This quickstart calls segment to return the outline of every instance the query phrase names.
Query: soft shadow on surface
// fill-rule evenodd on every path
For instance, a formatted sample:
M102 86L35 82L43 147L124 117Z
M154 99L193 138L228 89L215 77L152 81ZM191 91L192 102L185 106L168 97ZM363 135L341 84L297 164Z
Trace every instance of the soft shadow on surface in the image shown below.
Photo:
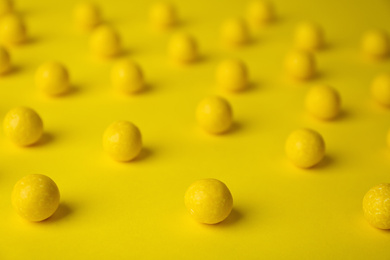
M242 220L243 216L243 214L239 211L237 209L233 208L229 216L223 221L217 224L216 226L225 227L233 225Z
M1 74L1 76L7 76L19 73L22 70L20 66L11 65L11 68L7 71Z
M142 161L149 158L149 157L153 155L153 152L149 149L145 147L143 147L140 153L137 157L130 161L129 160L130 164L132 162L137 162Z
M242 125L241 123L237 122L233 122L230 128L225 132L220 135L232 134L236 134L234 133L241 131L243 126Z
M318 164L314 166L309 169L318 170L330 167L331 166L334 164L334 160L333 157L329 156L330 155L325 155L325 156Z
M47 223L56 222L64 219L68 217L69 217L69 215L73 214L73 209L66 203L62 202L59 206L55 213L49 218L47 220L43 221L43 223Z
M44 145L46 145L52 143L55 138L51 133L45 133L47 132L43 133L42 137L39 139L37 143L31 145L30 147L38 147Z

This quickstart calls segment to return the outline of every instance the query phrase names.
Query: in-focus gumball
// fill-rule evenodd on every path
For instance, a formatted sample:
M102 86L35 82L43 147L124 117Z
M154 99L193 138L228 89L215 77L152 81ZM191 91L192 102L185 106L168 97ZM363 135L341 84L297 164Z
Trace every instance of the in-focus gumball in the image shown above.
M22 178L15 184L12 195L12 203L15 210L21 217L29 221L36 222L42 221L53 215L59 206L60 198L60 192L55 182L50 178L44 175L38 174L32 174Z
M171 3L165 2L156 2L151 6L149 14L150 23L154 28L163 30L168 29L176 25L178 21L177 13L176 9Z
M285 67L288 75L292 78L299 80L306 80L311 78L315 76L316 70L316 63L314 57L310 52L304 51L300 50L302 51L295 51L290 53L286 56L285 63Z
M85 1L87 2L81 2L76 5L73 12L74 19L75 25L79 28L83 30L91 30L101 23L102 19L101 12L99 8L95 3Z
M51 62L47 62L41 65L37 70L35 76L35 81L38 88L44 93L50 96L58 96L69 92L70 88L69 78L69 74L65 66L58 62L53 61Z
M111 79L113 86L121 92L127 94L131 94L139 92L145 87L144 79L142 71L138 64L128 59L126 59L116 63L113 67L111 71Z
M0 18L0 38L2 43L6 45L17 45L22 43L26 41L27 36L26 35L26 27L24 22L21 17L15 14L8 14L5 16Z
M33 144L37 142L41 137L43 133L43 123L40 117L35 111L30 108L24 107L16 107L8 112L5 117L3 122L3 126L5 134L11 141L17 145L22 146L28 146Z
M11 64L10 57L9 53L4 47L0 46L0 74L6 74L11 68Z
M233 206L233 199L229 189L224 183L218 180L214 179L203 179L197 181L190 185L185 194L185 205L188 211L193 218L197 221L204 224L216 224L226 219L229 215L232 210Z
M248 71L247 67L244 62L238 59L226 59L219 64L216 71L216 80L219 87L226 90L234 92L242 91L248 87Z
M221 97L217 96L211 96L203 99L198 105L196 112L196 117L199 125L206 131L212 134L220 134L225 132L229 130L232 124L233 116L232 109L228 101Z
M90 40L90 46L92 51L97 57L104 58L111 58L116 56L120 54L121 50L121 46L119 34L115 29L108 25L100 25L93 30Z
M323 158L325 154L325 143L321 135L317 132L313 130L302 128L304 129L299 129L291 133L287 139L285 147L286 154L288 158L292 163L298 167L303 168L308 168L312 167L320 162Z
M380 184L370 189L365 195L363 199L363 209L364 215L367 221L373 226L380 229L390 229L390 183L383 183L385 184Z
M184 64L186 63L190 63L195 61L199 58L197 42L196 41L193 37L188 34L184 33L178 33L174 35L173 35L169 42L168 51L169 55L173 61Z
M257 27L265 25L271 22L275 19L275 9L273 3L269 1L265 0L252 0L247 7L246 16L246 17L248 21L252 26Z
M14 5L12 0L0 0L0 16L3 16L12 12L14 8Z
M117 161L124 162L129 161L135 158L140 152L142 148L142 137L140 132L137 126L130 122L121 120L112 123L105 131L103 137L103 148L113 159Z
M386 73L383 73L374 78L374 79L371 85L371 95L375 101L381 105L388 107L390 107L390 74Z
M388 56L390 52L390 39L388 33L384 31L380 30L372 30L365 33L362 40L362 49L365 54L369 57L373 59L380 59L384 58Z
M325 40L324 39L324 32L321 26L315 23L309 22L303 22L297 26L295 33L295 44L298 49L306 50L309 51L313 51L321 49L324 45Z
M250 38L249 30L246 23L240 18L232 18L225 21L222 26L221 32L221 36L224 43L229 46L233 47L237 47L245 44L249 42Z
M311 88L308 92L306 96L305 103L305 107L308 113L309 113L315 117L324 120L330 120L335 118L339 115L340 111L341 101L339 93L333 88L327 85L318 85Z

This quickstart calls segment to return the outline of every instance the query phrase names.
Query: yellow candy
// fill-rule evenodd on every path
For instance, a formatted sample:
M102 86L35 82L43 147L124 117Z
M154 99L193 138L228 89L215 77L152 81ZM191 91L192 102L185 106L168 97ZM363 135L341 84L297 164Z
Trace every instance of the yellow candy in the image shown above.
M218 85L224 89L231 91L241 91L245 89L248 85L248 71L246 65L241 60L235 59L227 59L219 64L216 73L216 80Z
M32 174L27 176L26 176L19 180L14 187L12 195L12 204L17 213L26 220L36 222L44 220L52 216L59 206L60 194L57 186L53 180L45 175L37 174Z
M107 25L100 25L93 30L90 41L90 46L93 53L97 56L103 58L110 58L116 56L120 53L121 49L120 38L118 33L111 27Z
M0 38L3 44L10 45L16 45L22 43L26 40L26 27L23 20L17 15L15 14L8 14L0 19Z
M69 80L69 75L67 70L61 63L55 62L48 62L41 65L37 70L35 76L35 80L36 84L40 90L47 94L51 96L55 96L59 95L64 94L69 91L70 87Z
M322 28L318 25L314 23L306 22L299 24L295 32L295 41L296 47L303 50L307 50L312 51L320 49L324 44L324 33Z
M222 26L221 35L224 42L228 45L233 47L237 47L249 42L250 37L249 35L249 31L246 24L242 19L238 18L233 18L233 19L226 20Z
M204 98L199 104L196 111L196 115L198 123L203 129L210 133L215 134L219 134L225 132L229 129L232 124L232 110L230 105L227 100L217 96L209 96L211 97Z
M157 2L151 6L149 17L152 26L158 29L167 29L173 26L177 23L177 15L176 10L172 4L164 2Z
M385 31L377 30L373 30L365 33L363 37L362 44L362 49L365 54L370 57L376 59L384 58L388 56L390 52L390 40L388 35Z
M373 81L371 85L371 94L374 99L375 100L380 104L384 106L390 107L390 74L379 74Z
M311 53L304 51L294 51L296 52L291 52L286 58L285 62L285 66L288 74L293 78L299 80L306 80L311 78L315 75L316 69L316 65L314 57Z
M368 222L373 226L380 229L390 229L390 184L386 183L385 184L381 184L374 187L369 190L365 195L363 199L363 209L364 215Z
M306 96L305 105L307 111L314 116L320 119L327 120L334 119L340 112L340 107L341 103L339 93L333 88L329 86L325 85L317 85L319 86L312 87L309 91Z
M111 80L113 85L120 91L126 94L132 94L141 91L144 87L144 80L142 71L138 64L130 60L126 59L127 60L120 61L113 66L111 73Z
M256 27L264 25L270 22L275 19L275 11L274 7L272 3L266 0L254 0L248 5L247 10L247 19L250 24Z
M135 158L140 152L142 148L142 139L141 134L138 128L133 124L127 121L116 121L109 126L104 133L103 138L103 146L106 152L114 159L122 162L129 161Z
M13 3L13 1L11 0L0 0L0 16L2 16L12 12L14 8Z
M11 66L10 60L10 56L7 50L4 48L0 46L0 74L4 74L8 72L10 70Z
M228 188L225 184L218 180L214 179L203 179L195 182L188 188L185 194L185 205L188 211L195 220L201 223L208 224L215 224L220 222L226 219L229 215L233 207L233 199L231 194Z
M325 154L325 144L323 139L321 135L317 132L313 130L309 129L300 129L291 133L288 138L286 142L285 148L286 154L292 163L301 168L309 168L315 165L320 162L323 158Z
M90 30L97 26L97 25L101 23L102 19L100 10L97 5L91 2L81 2L75 7L74 12L74 19L75 23L80 29L85 30Z
M6 115L3 123L4 131L7 137L14 143L20 146L27 146L36 143L41 137L43 133L43 123L39 115L33 110L29 108L25 107L18 107L9 111Z
M173 35L171 39L169 44L168 49L169 54L172 59L173 60L179 63L189 63L195 61L198 57L198 47L196 42L194 38L191 36L187 34L183 33L178 33L174 35Z

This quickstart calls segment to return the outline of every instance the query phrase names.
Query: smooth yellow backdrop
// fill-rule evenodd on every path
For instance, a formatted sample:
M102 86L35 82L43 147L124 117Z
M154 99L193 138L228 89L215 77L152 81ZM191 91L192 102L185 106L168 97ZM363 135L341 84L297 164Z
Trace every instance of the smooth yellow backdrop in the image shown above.
M170 32L153 32L148 23L148 12L151 1L99 1L105 20L117 28L122 38L126 56L135 60L143 69L148 90L133 96L126 96L116 92L110 82L110 70L114 61L99 61L91 56L88 47L89 34L76 31L71 16L76 1L15 0L17 9L26 20L29 38L27 44L10 49L14 70L0 79L0 119L11 108L22 105L34 108L44 120L45 134L39 144L26 148L16 147L0 133L0 259L332 259L390 259L390 233L371 227L362 215L362 197L372 186L389 181L390 153L385 140L390 124L390 110L377 105L369 96L371 80L378 74L389 70L389 60L375 63L364 58L360 51L361 35L370 28L382 28L390 32L389 14L390 4L387 0L363 1L344 1L275 0L278 18L272 25L256 31L250 44L238 50L225 49L218 35L222 24L228 18L245 15L246 1L174 1L181 18L181 24ZM54 216L42 223L28 223L17 215L11 206L11 193L14 185L21 177L33 173L46 174L56 182L61 192L61 204ZM191 182L203 178L217 178L229 187L234 199L234 209L227 220L217 225L201 225L192 220L184 207L184 193ZM323 25L328 46L317 54L319 76L305 83L295 82L286 77L283 69L284 57L293 47L293 32L296 25L304 20L312 20ZM313 128L324 136L327 148L326 158L319 166L306 170L297 169L284 156L284 143L289 133L299 127ZM102 149L102 136L106 127L115 120L129 120L139 127L143 135L144 149L135 161L128 163L114 162ZM196 125L195 110L201 98L217 93L230 100L234 113L234 126L229 133L218 136L207 134ZM309 87L317 83L329 84L340 92L343 112L337 120L324 122L314 119L304 111L304 99ZM39 65L49 60L57 60L67 65L74 90L64 97L50 98L41 94L34 84L34 74ZM228 94L215 85L215 70L220 61L229 57L242 59L248 65L252 87L240 94ZM171 34L181 30L190 33L198 40L202 60L189 66L180 67L169 61L166 50Z

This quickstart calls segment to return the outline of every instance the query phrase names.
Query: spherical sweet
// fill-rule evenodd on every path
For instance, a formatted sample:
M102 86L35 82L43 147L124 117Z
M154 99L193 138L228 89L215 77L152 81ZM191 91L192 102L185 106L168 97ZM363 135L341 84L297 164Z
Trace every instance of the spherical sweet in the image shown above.
M90 46L93 53L97 56L103 58L110 58L116 56L120 53L121 49L120 37L116 30L114 30L111 26L105 25L100 25L93 30L90 40Z
M178 33L174 35L173 35L169 43L168 50L171 59L179 63L189 63L195 61L198 57L198 47L196 42L194 38L191 36L187 34L183 33Z
M0 0L0 16L3 16L7 14L12 12L14 8L13 3L13 1L11 0Z
M185 194L185 205L188 211L195 220L201 223L208 224L215 224L220 222L226 219L229 215L233 207L233 199L231 194L227 186L222 182L218 180L214 179L203 179L197 181L190 185Z
M97 26L97 25L101 23L102 19L101 14L99 7L95 4L91 2L81 2L76 5L76 6L73 13L76 26L83 30L90 30Z
M286 154L290 161L295 165L301 168L309 168L315 165L320 162L323 158L325 154L325 143L321 135L317 132L313 130L309 129L298 129L290 134L286 142L285 148Z
M44 220L52 216L59 206L60 196L59 190L55 182L50 178L44 175L38 174L31 174L20 179L15 185L12 194L12 203L14 208L19 215L28 221L37 222Z
M14 14L8 14L0 19L0 38L3 44L10 45L15 45L23 43L26 39L27 38L26 33L26 27L24 21L18 15Z
M37 70L35 76L35 82L38 88L43 92L48 95L52 96L56 96L61 95L66 93L70 90L69 75L68 71L61 63L52 61L53 62L47 62L41 65Z
M248 85L248 70L244 62L240 60L236 59L228 59L221 62L218 66L216 72L216 79L217 83L220 87L229 91L235 92L244 90Z
M172 4L165 2L157 2L152 5L150 10L149 17L152 26L158 29L167 29L173 26L177 23L178 18L177 17L177 13L175 8Z
M128 94L132 94L140 91L144 88L145 82L144 84L144 79L142 71L138 64L128 59L117 62L114 66L111 71L111 79L113 86L123 93Z
M103 145L104 149L113 159L117 161L124 162L129 161L135 158L140 152L142 148L142 139L141 134L138 128L133 124L127 121L120 120L113 123L105 130L103 137Z
M386 31L378 30L372 30L367 32L366 32L362 40L362 49L365 54L370 57L375 59L379 59L384 58L388 56L390 52L390 41L389 36Z
M335 118L339 115L340 111L341 101L339 93L333 88L327 85L318 85L311 88L308 92L306 96L305 103L306 110L312 115L320 119L325 120L330 120Z
M9 71L11 67L10 56L7 50L4 48L0 46L0 74L4 74L8 72Z
M242 19L238 18L233 18L228 20L223 23L221 32L221 36L224 42L228 45L233 47L237 47L247 43L248 42L249 42L250 37L248 28L246 24Z
M295 43L296 47L303 50L314 51L319 49L324 46L324 33L322 28L317 24L310 22L303 22L297 26L295 33Z
M390 74L386 73L377 76L373 81L371 85L371 94L374 100L380 104L387 107L390 107Z
M311 53L304 51L294 51L287 55L285 62L285 65L287 73L293 78L299 80L306 80L311 78L315 75L316 71L316 65L314 57Z
M275 11L274 6L270 1L264 0L252 0L254 1L250 2L247 8L247 12L246 15L248 22L254 26L261 26L266 24L270 22L275 19Z
M217 96L211 96L203 99L199 104L196 111L196 117L199 125L206 131L212 134L220 134L226 132L231 127L232 123L232 118L233 116L232 109L228 101L221 97Z
M24 107L16 107L8 112L5 117L3 122L3 126L5 134L12 142L20 146L27 146L36 143L41 137L43 133L43 123L40 117L35 111L30 108Z
M380 229L390 229L390 183L383 183L385 184L380 184L370 189L365 195L363 199L363 209L364 215L368 222L373 226Z

